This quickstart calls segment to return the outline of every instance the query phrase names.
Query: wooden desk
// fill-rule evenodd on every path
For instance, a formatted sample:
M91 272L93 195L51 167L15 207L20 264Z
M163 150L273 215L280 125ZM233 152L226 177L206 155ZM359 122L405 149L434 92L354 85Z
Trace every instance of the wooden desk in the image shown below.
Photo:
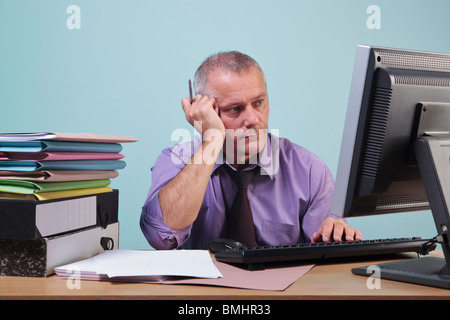
M265 300L320 299L437 299L450 299L450 290L436 288L385 280L381 280L381 289L368 289L366 277L351 274L351 268L385 262L391 260L366 260L364 261L350 261L339 263L317 265L305 275L285 290L281 292L206 286L127 283L117 283L93 281L81 281L81 289L68 289L66 281L55 276L46 278L0 277L0 299L141 299L164 300L206 300L210 299L219 300L233 300L250 299Z

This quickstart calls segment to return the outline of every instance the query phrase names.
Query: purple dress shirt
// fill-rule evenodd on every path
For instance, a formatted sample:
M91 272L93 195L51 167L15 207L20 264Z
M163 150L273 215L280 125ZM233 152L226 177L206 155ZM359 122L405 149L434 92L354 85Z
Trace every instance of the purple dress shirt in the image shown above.
M266 145L258 162L260 174L255 176L248 187L248 196L252 211L258 245L272 245L293 244L310 241L313 233L317 231L325 218L334 216L330 213L334 184L332 175L325 163L312 153L286 139L269 134ZM164 223L158 198L159 191L174 177L179 173L201 143L200 137L196 137L193 141L177 145L173 148L164 149L152 169L152 184L142 210L140 223L142 231L151 246L156 249L172 249L177 248L206 249L209 241L226 236L226 212L231 206L238 188L223 166L227 165L220 156L215 164L196 222L182 230L173 230Z

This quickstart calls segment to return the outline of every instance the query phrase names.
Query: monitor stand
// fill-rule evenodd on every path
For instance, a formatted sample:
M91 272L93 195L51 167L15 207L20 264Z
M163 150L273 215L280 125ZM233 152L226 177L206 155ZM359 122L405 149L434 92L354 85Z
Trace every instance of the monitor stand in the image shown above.
M378 264L380 278L436 287L450 289L450 248L449 244L450 218L449 212L450 206L450 131L448 119L450 119L450 103L423 103L418 105L418 122L417 139L414 145L414 151L424 184L437 230L438 236L433 239L441 244L444 258L432 257L427 256L381 264ZM352 272L359 275L372 276L373 272L373 265L368 267L354 268Z
M431 257L422 257L420 258L416 258L380 264L375 264L379 269L378 275L382 279L392 280L441 288L450 289L450 276L447 269L447 264L445 258ZM352 273L357 275L370 276L375 275L373 266L365 266L367 267L352 268Z

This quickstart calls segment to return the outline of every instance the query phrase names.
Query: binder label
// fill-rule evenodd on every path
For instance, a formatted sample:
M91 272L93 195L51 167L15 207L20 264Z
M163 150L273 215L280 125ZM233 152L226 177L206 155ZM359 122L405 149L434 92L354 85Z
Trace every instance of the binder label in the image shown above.
M90 226L96 225L97 215L97 197L88 197L82 198L36 205L36 226L43 237L55 234L69 231Z

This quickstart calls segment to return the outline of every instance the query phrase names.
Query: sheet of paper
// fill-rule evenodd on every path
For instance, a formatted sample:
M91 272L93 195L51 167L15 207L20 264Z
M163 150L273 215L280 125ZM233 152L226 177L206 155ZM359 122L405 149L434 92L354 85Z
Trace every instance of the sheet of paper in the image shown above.
M81 262L55 268L55 272L60 276L65 272L70 274L70 270L79 270L81 278L86 274L91 274L95 271L99 275L104 275L111 279L118 278L122 279L129 278L133 281L140 280L145 281L145 277L166 276L195 277L206 278L215 278L222 277L222 275L213 262L208 251L204 250L136 250L119 249L108 251ZM88 266L88 270L82 270Z
M103 254L93 257L93 259L98 265L101 271L110 277L143 276L161 275L170 276L180 276L210 278L216 278L222 276L212 261L208 251L204 250L133 250L119 249L115 250L107 251Z
M87 280L108 280L107 276L100 273L99 267L92 258L87 259L83 260L63 266L57 267L54 269L57 275L61 277L71 277L78 276L82 279Z
M299 265L295 263L281 263L277 265L268 265L264 270L250 271L243 266L239 267L217 261L211 258L207 251L192 250L156 251L139 251L119 249L112 251L108 251L95 257L54 269L59 277L72 277L76 271L81 279L115 281L157 283L176 285L180 284L207 285L262 290L283 291L312 269L315 265ZM175 278L167 275L175 273L166 268L169 262L174 265L174 269L186 269L181 272L177 270L178 274L192 274L185 278ZM175 265L183 260L183 265ZM107 273L112 276L108 277Z
M245 266L239 267L213 260L215 264L223 276L222 278L212 279L168 279L162 282L165 284L185 284L208 285L260 290L283 291L313 268L314 264L308 265L300 265L293 263L279 264L275 266L271 266L267 265L264 270L259 270L251 271L245 268Z

